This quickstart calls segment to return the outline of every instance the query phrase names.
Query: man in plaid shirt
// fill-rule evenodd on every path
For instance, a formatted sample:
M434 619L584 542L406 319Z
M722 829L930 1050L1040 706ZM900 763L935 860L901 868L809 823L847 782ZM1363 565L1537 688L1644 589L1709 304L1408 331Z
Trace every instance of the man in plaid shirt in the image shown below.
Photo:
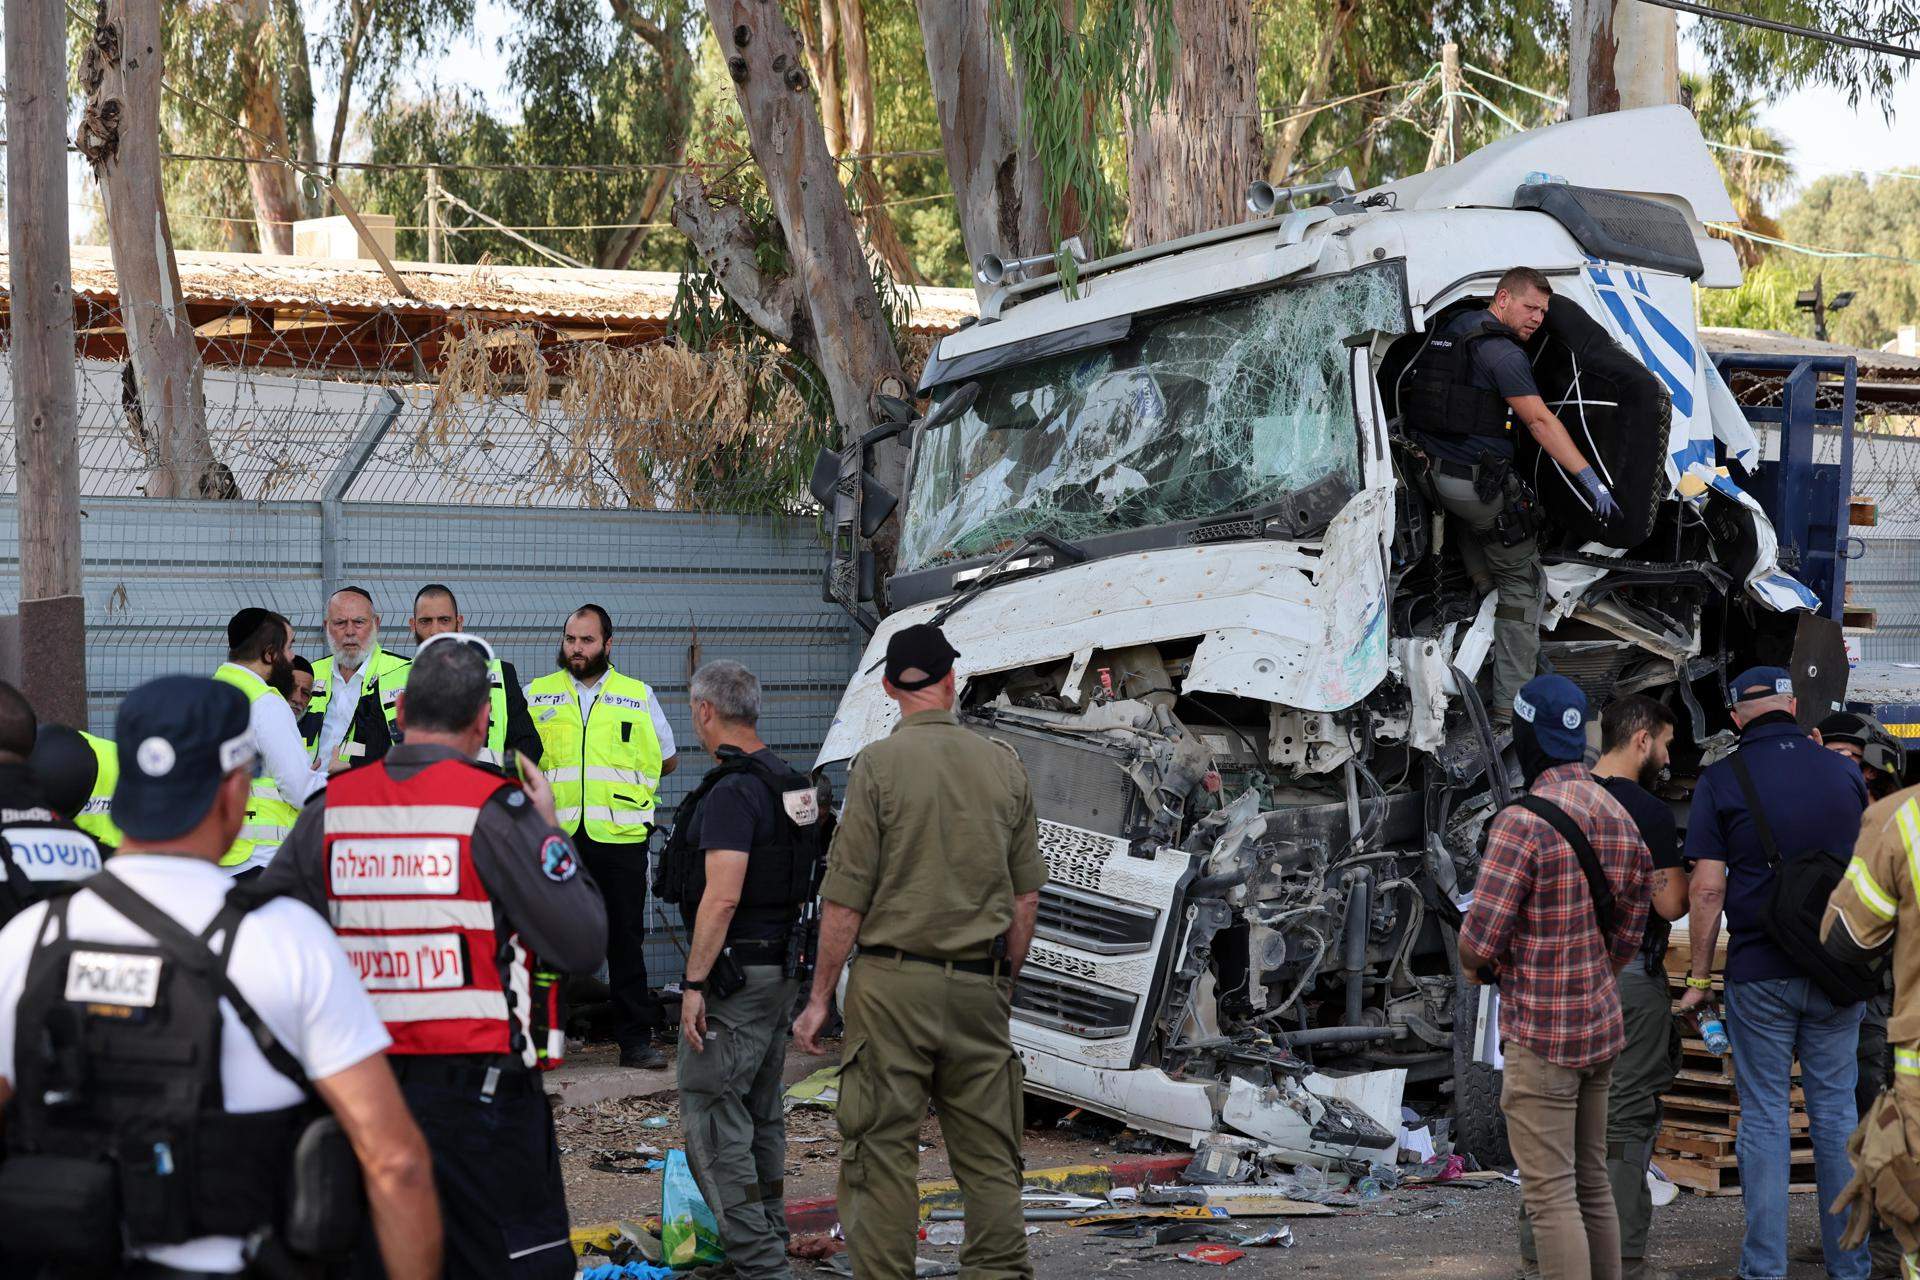
M1517 803L1494 817L1472 902L1458 939L1463 971L1476 975L1491 966L1501 987L1500 1031L1505 1062L1502 1102L1544 1280L1617 1280L1621 1273L1619 1226L1606 1163L1607 1102L1613 1063L1626 1041L1615 975L1636 956L1644 930L1653 870L1650 855L1630 815L1592 776L1585 763L1587 704L1579 689L1564 677L1548 675L1529 680L1514 701L1514 744L1532 794L1560 808L1585 835L1613 894L1611 926L1603 935L1589 883L1572 845L1545 819Z

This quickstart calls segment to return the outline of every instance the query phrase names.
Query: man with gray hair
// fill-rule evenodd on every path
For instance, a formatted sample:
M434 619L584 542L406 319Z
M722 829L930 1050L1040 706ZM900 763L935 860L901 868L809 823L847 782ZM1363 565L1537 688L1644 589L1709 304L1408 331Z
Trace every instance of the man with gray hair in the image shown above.
M600 892L557 823L551 788L535 764L520 756L518 782L475 763L489 733L492 648L475 636L447 632L430 638L417 649L395 710L404 737L381 760L336 775L320 799L308 804L262 882L262 891L294 895L329 916L393 1040L390 1059L412 1113L428 1139L446 1232L447 1275L508 1280L558 1280L575 1272L558 1150L537 1060L532 971L542 965L573 973L592 973L606 953L607 916Z
M783 1197L785 1149L781 1075L788 1038L788 1021L807 959L800 917L813 894L824 847L824 808L816 782L788 766L758 735L761 683L737 661L717 660L700 667L691 680L692 720L702 745L718 762L681 806L654 887L660 899L677 904L691 931L681 1016L684 1047L676 1062L689 1164L716 1216L729 1263L743 1280L783 1280L790 1276Z

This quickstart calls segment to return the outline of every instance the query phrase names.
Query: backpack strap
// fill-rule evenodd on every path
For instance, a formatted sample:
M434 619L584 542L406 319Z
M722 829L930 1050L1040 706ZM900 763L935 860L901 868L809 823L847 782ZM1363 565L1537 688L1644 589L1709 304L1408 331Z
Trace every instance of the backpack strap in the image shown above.
M1776 871L1781 861L1781 853L1764 810L1757 788L1741 751L1737 750L1728 757L1728 762L1740 785L1770 870Z
M1529 794L1518 799L1515 803L1548 823L1572 849L1588 884L1596 918L1604 939L1611 937L1616 917L1615 895L1588 837L1575 820L1561 807L1539 795Z
M102 871L78 886L99 896L107 905L153 937L194 974L213 986L233 1009L268 1062L310 1097L315 1093L310 1080L296 1058L284 1047L228 974L227 958L231 953L239 921L267 900L243 889L232 892L208 929L207 936L224 931L223 953L215 953L204 938L196 936L109 871Z

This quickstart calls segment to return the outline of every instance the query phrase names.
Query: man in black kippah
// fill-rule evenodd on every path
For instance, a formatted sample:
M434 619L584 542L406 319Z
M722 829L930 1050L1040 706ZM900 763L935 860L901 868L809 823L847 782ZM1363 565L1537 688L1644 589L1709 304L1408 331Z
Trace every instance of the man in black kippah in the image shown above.
M228 657L212 677L239 690L248 700L251 729L264 765L260 776L252 781L246 825L219 865L231 875L252 875L270 863L310 794L326 785L326 771L311 766L293 711L283 695L291 686L294 632L284 615L252 606L238 611L227 625Z
M821 936L810 1001L793 1029L802 1051L815 1052L829 997L856 939L859 947L843 999L849 1052L843 1059L839 1122L844 1140L839 1199L855 1274L880 1280L912 1278L919 1211L917 1137L930 1099L937 1105L965 1201L967 1231L960 1262L967 1275L1031 1277L1021 1204L1020 1114L1022 1079L1010 1037L1008 991L1028 951L1045 871L1038 852L1036 814L1026 771L1012 750L959 724L956 713L955 651L937 626L919 623L892 634L887 645L884 688L900 709L900 723L856 758L822 888Z

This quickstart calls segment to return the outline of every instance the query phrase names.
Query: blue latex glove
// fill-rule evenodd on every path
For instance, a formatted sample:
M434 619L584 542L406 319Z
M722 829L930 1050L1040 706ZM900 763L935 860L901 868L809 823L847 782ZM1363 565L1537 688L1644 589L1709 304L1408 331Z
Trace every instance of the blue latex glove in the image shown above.
M1621 509L1612 494L1590 466L1578 472L1575 477L1585 489L1591 501L1595 515L1603 522L1609 522L1621 515Z

